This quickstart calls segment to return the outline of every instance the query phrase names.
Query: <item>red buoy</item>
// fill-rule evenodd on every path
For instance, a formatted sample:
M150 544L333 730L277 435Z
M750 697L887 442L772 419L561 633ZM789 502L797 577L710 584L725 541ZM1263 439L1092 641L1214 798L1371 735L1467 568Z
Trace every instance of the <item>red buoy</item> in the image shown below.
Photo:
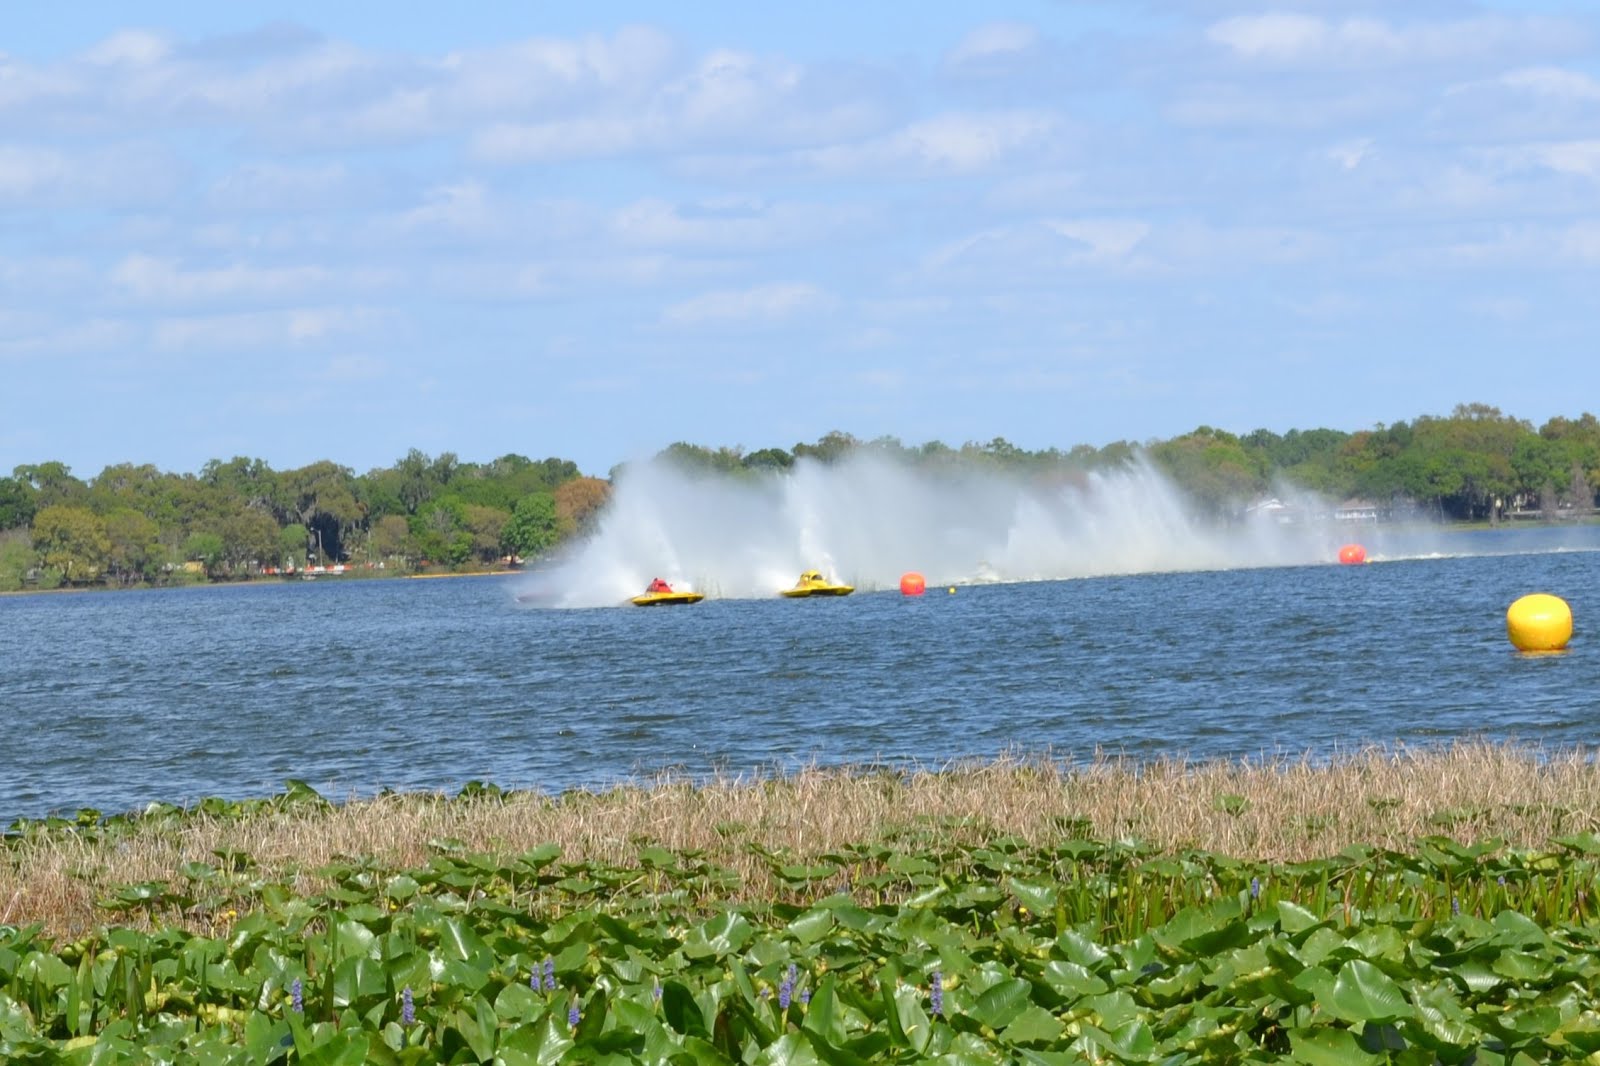
M1338 554L1339 562L1344 565L1363 564L1366 560L1366 552L1362 545L1352 542L1341 547Z
M925 577L919 572L906 572L900 580L900 591L907 596L920 596L924 594L926 587Z

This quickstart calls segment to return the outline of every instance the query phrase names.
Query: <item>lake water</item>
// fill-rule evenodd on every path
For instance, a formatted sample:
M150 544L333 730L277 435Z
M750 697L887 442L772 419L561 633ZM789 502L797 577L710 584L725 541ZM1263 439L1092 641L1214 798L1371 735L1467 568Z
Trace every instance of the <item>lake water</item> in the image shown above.
M1333 753L1371 743L1431 744L1474 735L1566 748L1600 738L1600 527L1450 533L1446 553L1408 558L1403 538L1391 536L1382 562L1357 568L1326 565L1138 575L932 589L920 599L885 590L826 600L712 599L687 608L547 610L518 603L525 576L419 581L323 581L213 588L0 598L0 821L87 806L122 811L151 801L265 795L298 777L338 799L383 788L454 790L471 779L549 790L605 784L669 767L697 774L878 761L930 764L1008 752L1088 757L1097 750L1143 757ZM1505 607L1528 591L1552 591L1572 604L1577 634L1565 655L1517 655L1504 636Z

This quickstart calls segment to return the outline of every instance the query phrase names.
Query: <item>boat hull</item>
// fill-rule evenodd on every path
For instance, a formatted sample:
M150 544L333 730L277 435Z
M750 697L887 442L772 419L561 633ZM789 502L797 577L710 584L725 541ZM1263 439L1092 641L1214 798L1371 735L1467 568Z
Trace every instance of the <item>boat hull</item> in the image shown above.
M813 585L781 590L780 595L786 598L804 598L816 596L841 596L851 594L855 587L846 585Z
M675 592L647 593L631 598L630 603L637 606L659 606L689 604L697 603L704 599L704 594L696 592Z

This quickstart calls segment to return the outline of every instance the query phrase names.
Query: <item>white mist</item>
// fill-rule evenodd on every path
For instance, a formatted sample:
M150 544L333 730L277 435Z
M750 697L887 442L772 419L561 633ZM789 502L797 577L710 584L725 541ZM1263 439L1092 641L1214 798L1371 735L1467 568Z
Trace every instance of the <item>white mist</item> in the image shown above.
M1259 521L1221 527L1192 516L1180 493L1146 461L1093 473L1076 482L1043 482L970 466L937 470L912 467L872 453L859 453L829 466L802 458L790 471L739 477L688 471L661 459L626 467L595 533L531 579L521 598L543 605L573 607L615 605L642 591L653 577L714 597L768 597L793 584L801 570L813 568L863 591L896 587L904 571L921 571L932 587L981 581L1047 580L1131 573L1284 565L1330 561L1342 531Z

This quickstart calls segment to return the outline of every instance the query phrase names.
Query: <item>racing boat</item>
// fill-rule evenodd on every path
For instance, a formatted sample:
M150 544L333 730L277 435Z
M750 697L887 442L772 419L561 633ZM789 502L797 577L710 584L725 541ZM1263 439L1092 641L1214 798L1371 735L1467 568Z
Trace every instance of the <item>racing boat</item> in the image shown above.
M696 603L704 599L704 594L696 592L675 590L661 578L654 579L645 592L632 598L629 602L637 606L688 604Z
M847 595L854 591L854 586L833 583L826 579L819 571L809 570L802 573L797 583L794 587L780 591L780 595L790 598L817 596L838 596Z

